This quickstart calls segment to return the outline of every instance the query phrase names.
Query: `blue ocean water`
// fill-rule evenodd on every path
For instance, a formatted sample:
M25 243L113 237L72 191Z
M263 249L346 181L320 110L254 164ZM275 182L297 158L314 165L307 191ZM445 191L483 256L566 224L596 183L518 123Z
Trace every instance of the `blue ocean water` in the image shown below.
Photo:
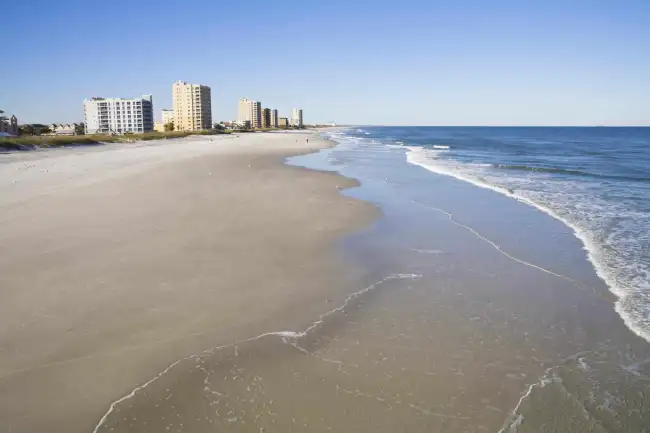
M328 133L335 139L365 142L392 147L403 147L408 161L436 173L451 176L484 188L488 188L533 206L564 222L584 244L586 253L598 274L618 298L616 309L630 329L650 342L650 128L566 127L357 127Z

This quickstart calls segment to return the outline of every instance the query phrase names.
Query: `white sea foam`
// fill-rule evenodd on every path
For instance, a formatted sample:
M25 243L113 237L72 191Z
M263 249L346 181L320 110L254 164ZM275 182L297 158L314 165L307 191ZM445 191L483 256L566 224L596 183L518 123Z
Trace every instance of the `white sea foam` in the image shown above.
M453 177L482 188L489 189L517 200L541 211L560 221L570 228L583 245L589 260L592 264L597 274L608 286L611 292L615 294L618 298L615 304L615 310L620 315L627 327L639 336L650 342L650 329L647 324L650 320L645 310L647 304L640 305L636 303L627 301L633 295L644 297L643 293L650 293L650 289L646 287L633 287L618 280L616 273L607 266L607 253L603 251L592 233L559 214L549 207L530 198L520 195L515 190L493 184L480 177L470 175L455 167L438 163L435 158L440 149L432 150L421 147L405 146L407 153L407 162L422 167L434 173Z
M590 365L586 362L584 358L580 357L578 357L577 360L579 368L586 372L588 372L592 371L592 369Z
M420 249L412 248L409 250L423 254L428 254L437 255L442 254L445 252L444 251L437 249Z
M272 334L282 337L293 338L299 338L305 335L303 334L305 333L299 333L292 331L279 331Z
M498 433L505 433L507 430L512 431L516 431L516 428L522 423L524 419L523 415L517 413L527 398L528 399L535 388L544 388L556 381L561 381L561 379L557 376L550 373L558 367L554 366L545 370L545 371L540 380L528 386L525 392L518 401L510 416L506 421Z
M433 145L433 148L438 149L450 149L450 146L444 145Z

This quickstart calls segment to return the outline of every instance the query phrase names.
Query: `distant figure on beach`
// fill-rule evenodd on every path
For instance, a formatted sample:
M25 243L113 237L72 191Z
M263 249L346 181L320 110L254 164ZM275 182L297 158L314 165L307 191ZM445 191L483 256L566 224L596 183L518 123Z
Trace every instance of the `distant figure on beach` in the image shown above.
M306 139L306 143L310 142L309 141L309 139Z

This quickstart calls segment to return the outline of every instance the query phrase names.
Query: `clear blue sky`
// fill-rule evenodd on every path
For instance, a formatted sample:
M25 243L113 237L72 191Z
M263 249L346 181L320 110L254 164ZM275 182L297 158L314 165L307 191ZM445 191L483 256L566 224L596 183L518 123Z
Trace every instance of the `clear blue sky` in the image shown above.
M234 119L239 97L261 100L265 107L276 107L286 116L294 105L305 109L305 122L335 121L359 124L446 125L650 125L650 0L579 0L545 1L505 0L299 1L143 1L114 0L105 2L25 0L9 3L10 19L3 17L0 35L5 43L0 74L0 108L17 115L22 123L83 121L82 99L89 96L130 97L152 92L156 112L171 105L171 84L178 79L212 86L214 120Z

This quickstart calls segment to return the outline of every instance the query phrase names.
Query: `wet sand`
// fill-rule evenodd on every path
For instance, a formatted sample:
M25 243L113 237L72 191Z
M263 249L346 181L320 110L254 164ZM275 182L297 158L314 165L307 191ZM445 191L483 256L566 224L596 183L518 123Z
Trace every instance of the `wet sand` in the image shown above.
M379 267L386 272L417 273L421 278L385 286L362 306L363 313L337 332L336 343L324 347L328 358L359 366L353 377L375 379L348 382L345 389L354 391L358 404L381 391L381 401L405 404L411 411L393 431L590 432L641 432L650 429L650 394L646 391L650 380L650 345L628 329L614 307L615 297L597 276L580 243L568 227L536 209L496 193L407 164L402 151L378 145L349 143L327 151L327 163L311 155L299 158L310 167L323 168L328 165L360 180L363 185L348 194L378 204L384 215L370 231L352 237L347 244L364 267ZM368 368L378 362L382 368Z
M384 216L369 230L346 237L345 250L354 265L371 271L374 280L307 326L291 328L292 333L274 333L220 347L180 361L150 384L114 406L99 428L100 432L120 431L337 432L564 432L641 431L648 424L646 387L650 354L647 344L627 330L613 309L613 298L595 278L573 236L544 221L546 216L526 207L498 214L495 200L472 187L438 178L430 179L416 167L401 168L371 149L349 152L332 150L330 161L345 168L342 173L362 179L362 187L349 193L381 205ZM494 219L488 217L485 209L494 209ZM528 249L518 243L525 236ZM496 222L508 228L495 230Z
M346 265L335 248L342 235L368 224L379 213L372 205L341 196L339 191L357 183L334 174L284 166L283 158L330 145L307 134L256 134L237 137L193 138L129 146L121 145L5 155L0 163L0 296L0 431L16 433L42 431L92 432L113 403L184 357L269 331L304 326L362 285L366 278L362 270Z

